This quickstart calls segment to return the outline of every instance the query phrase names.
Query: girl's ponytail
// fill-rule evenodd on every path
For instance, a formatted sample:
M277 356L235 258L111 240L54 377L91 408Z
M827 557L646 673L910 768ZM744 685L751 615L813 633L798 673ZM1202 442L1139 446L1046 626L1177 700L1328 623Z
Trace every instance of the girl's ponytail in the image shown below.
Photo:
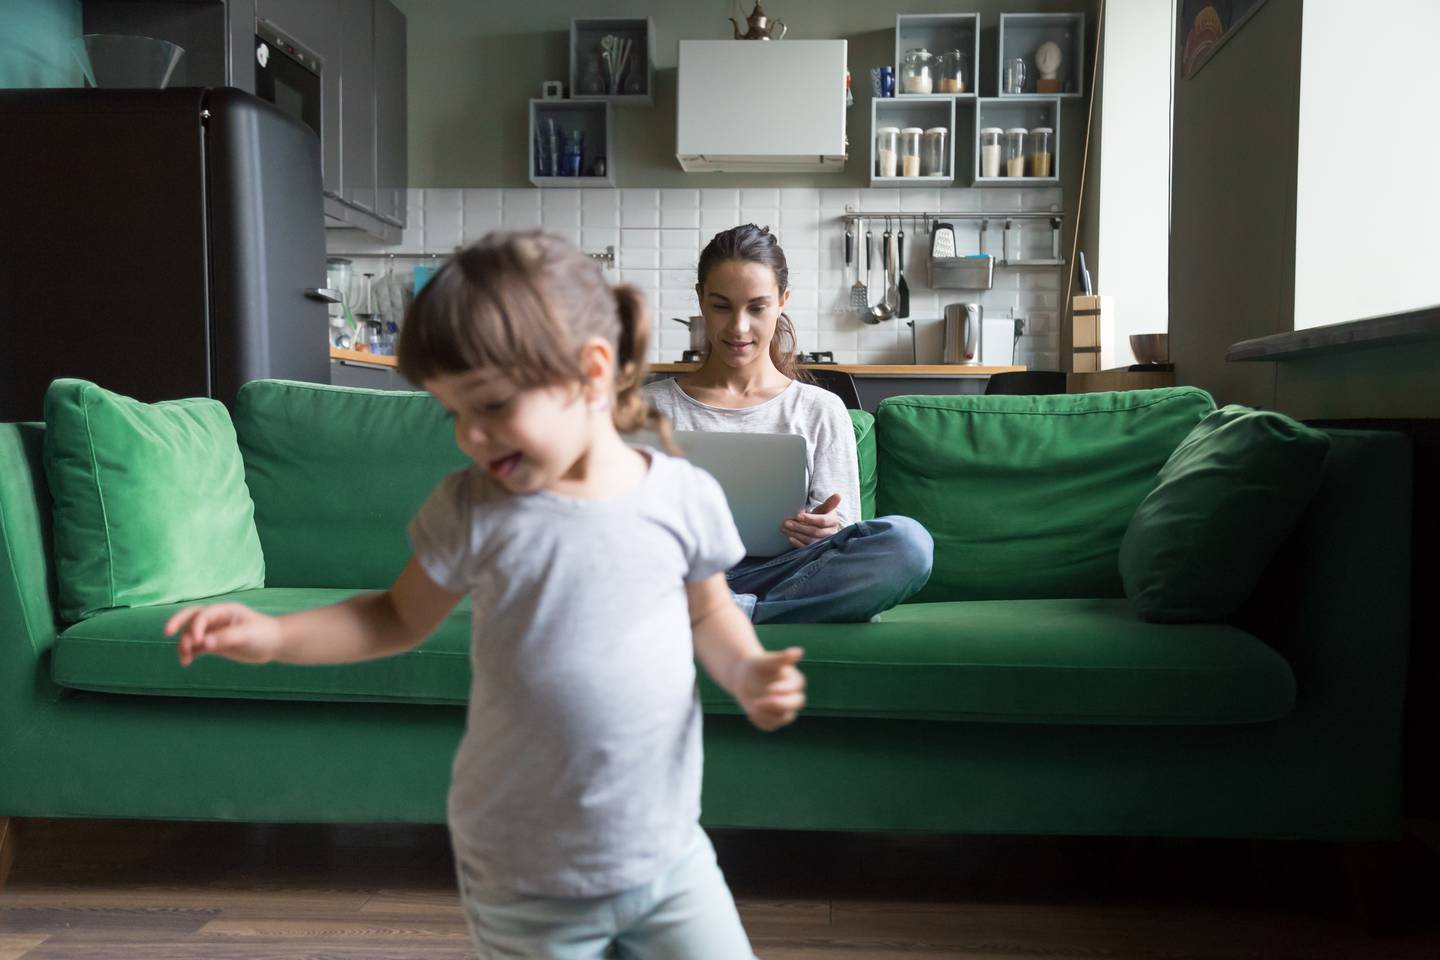
M629 433L639 430L653 430L658 434L662 448L672 454L676 453L670 438L670 422L656 408L644 399L642 388L648 369L648 341L650 333L650 318L644 295L633 285L622 284L612 287L621 326L617 346L615 382L617 396L613 412L613 420L620 433Z

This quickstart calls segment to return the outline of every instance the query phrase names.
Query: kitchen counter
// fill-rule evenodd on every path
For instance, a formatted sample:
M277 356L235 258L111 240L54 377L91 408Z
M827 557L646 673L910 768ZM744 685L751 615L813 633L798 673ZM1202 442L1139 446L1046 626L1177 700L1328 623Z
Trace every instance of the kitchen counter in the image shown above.
M374 354L368 351L359 351L331 347L330 352L330 359L336 360L369 364L392 367L398 367L398 361L395 356Z

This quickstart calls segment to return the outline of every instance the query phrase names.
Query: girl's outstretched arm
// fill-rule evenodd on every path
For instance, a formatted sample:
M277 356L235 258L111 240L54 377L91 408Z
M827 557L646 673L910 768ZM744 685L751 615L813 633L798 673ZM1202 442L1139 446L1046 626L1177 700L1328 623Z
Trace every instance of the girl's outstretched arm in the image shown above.
M436 585L413 558L387 591L358 595L328 606L272 617L235 602L186 608L176 613L165 625L166 636L178 635L178 654L181 666L188 666L200 654L213 654L248 663L336 664L375 659L405 652L426 640L463 596Z
M775 652L766 652L758 641L753 626L735 605L722 572L700 582L687 584L694 648L697 656L712 679L735 698L755 725L763 730L773 730L791 723L805 703L805 677L795 665L804 654L798 646Z

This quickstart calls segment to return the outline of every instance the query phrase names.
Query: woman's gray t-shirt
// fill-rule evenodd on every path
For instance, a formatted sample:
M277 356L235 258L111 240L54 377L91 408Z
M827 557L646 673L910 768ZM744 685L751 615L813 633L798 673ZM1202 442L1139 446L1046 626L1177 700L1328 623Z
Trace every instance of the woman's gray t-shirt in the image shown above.
M835 512L843 528L860 520L861 510L857 455L852 423L843 401L833 393L815 385L794 381L778 395L755 406L733 409L706 405L686 394L674 378L647 384L643 389L644 397L669 418L675 429L693 431L777 433L799 434L806 439L809 474L809 509L813 509L833 494L839 493L842 501Z
M734 565L745 553L723 494L712 477L683 460L647 448L650 466L643 480L623 496L591 502L548 492L513 495L476 466L447 476L422 507L408 528L415 558L436 584L473 599L470 691L466 730L454 761L447 815L457 856L485 888L550 897L596 897L649 883L681 858L698 829L701 775L701 726L686 582L699 582Z

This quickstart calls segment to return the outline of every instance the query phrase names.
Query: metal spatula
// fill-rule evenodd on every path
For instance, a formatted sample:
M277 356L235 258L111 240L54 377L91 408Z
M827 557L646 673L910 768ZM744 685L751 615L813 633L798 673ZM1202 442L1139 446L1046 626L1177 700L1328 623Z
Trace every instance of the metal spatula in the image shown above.
M861 275L860 259L857 254L856 277L850 291L850 309L860 311L869 311L868 292L865 282L862 282ZM855 233L857 240L861 233L861 222L856 220Z

